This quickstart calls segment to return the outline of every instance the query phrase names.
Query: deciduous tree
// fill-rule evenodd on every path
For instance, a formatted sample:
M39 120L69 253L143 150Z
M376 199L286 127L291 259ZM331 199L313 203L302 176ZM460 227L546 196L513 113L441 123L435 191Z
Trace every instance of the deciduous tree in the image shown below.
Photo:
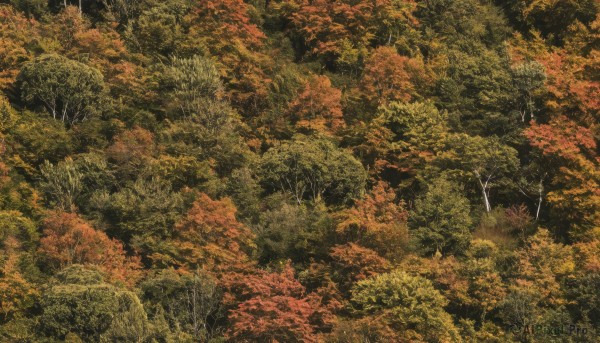
M44 221L44 236L40 241L39 251L53 268L59 269L74 264L94 265L107 274L108 279L112 282L121 281L131 286L141 277L139 257L133 256L128 256L124 250L122 243L114 239L110 239L105 233L96 230L74 213L59 212L51 213Z

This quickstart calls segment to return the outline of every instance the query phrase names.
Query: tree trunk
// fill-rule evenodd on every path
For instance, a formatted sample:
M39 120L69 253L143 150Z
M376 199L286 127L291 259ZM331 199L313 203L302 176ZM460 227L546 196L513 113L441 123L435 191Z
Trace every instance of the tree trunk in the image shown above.
M541 207L543 200L543 178L540 180L538 188L539 196L536 213L536 222L539 218Z

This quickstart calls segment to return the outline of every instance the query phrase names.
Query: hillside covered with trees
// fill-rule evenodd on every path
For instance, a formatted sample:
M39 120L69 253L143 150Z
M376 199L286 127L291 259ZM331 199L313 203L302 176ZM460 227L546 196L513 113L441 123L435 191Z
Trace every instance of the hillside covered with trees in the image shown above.
M600 316L600 1L588 0L0 0L0 342L366 342L598 342Z

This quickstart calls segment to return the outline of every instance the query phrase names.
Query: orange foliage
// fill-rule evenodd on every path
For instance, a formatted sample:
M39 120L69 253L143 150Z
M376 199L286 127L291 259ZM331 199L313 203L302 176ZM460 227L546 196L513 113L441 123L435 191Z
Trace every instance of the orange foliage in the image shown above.
M264 271L258 271L252 274L231 274L226 280L225 287L228 293L225 298L229 300L230 304L238 303L237 307L230 311L229 316L231 326L227 334L228 338L235 341L286 342L316 342L314 327L311 323L315 316L319 316L320 298L314 294L306 295L305 289L294 277L293 268L288 263L280 273L271 273Z
M580 126L565 117L559 117L548 124L539 125L535 123L524 132L531 145L540 150L546 158L557 159L561 161L556 174L552 180L553 190L549 192L547 198L549 202L563 213L564 219L568 219L571 225L579 231L572 231L572 235L584 234L587 229L600 227L600 159L596 154L597 145L591 130Z
M388 272L391 268L390 263L372 250L353 243L341 245L337 245L331 249L330 255L333 259L333 268L343 279L339 280L341 291L349 291L352 286L357 282L381 273Z
M40 39L38 23L34 20L25 18L24 16L16 11L10 6L0 5L0 91L12 83L13 83L20 69L21 65L29 60L33 57L31 51L27 51Z
M418 77L424 75L424 65L418 60L399 55L393 47L378 47L366 61L362 79L360 85L365 97L376 105L383 105L393 101L399 101L406 102L410 101L415 94L414 80Z
M304 88L290 105L289 113L297 127L305 129L328 133L334 133L345 126L342 111L341 98L342 92L338 89L332 86L331 82L327 76L313 76L306 84Z
M596 143L594 139L592 131L584 127L578 125L564 116L560 116L548 124L539 124L533 123L531 127L525 130L526 137L529 138L531 145L541 150L546 155L555 155L567 159L575 159L579 154L586 153L593 153L596 148Z
M354 242L374 250L382 256L394 261L401 257L408 239L408 232L406 224L408 214L404 207L403 203L395 203L396 196L394 191L387 183L380 181L373 188L371 194L362 199L357 201L353 208L343 211L340 216L341 220L337 228L338 233L343 234L348 241Z
M239 41L244 45L248 47L257 47L261 45L266 37L262 32L255 24L251 23L248 13L249 5L242 0L222 0L218 1L204 0L197 1L192 17L192 22L199 25L192 28L201 32L202 36L208 37L214 34L214 39L230 43L235 41Z
M112 89L113 93L117 90L120 95L133 92L144 95L141 68L128 60L130 56L119 33L109 27L92 28L90 22L81 16L77 7L69 6L60 13L55 20L47 25L47 34L57 40L60 44L64 55L70 58L78 60L89 60L88 64L100 70L105 77L105 81L117 89Z
M391 40L393 33L382 30L381 26L393 23L406 28L418 25L412 13L416 6L414 1L408 0L399 2L391 0L360 1L298 0L291 0L288 5L292 9L288 17L297 30L303 37L312 54L323 56L336 56L341 53L345 42L350 42L353 48L360 49L369 46L371 42L383 39ZM382 34L387 37L377 37Z
M543 55L540 62L545 66L547 77L548 77L547 88L552 97L547 104L556 111L576 111L581 113L581 118L572 118L578 119L582 122L591 122L594 114L600 109L600 81L586 79L591 70L587 60L567 55L565 52L559 51Z
M122 243L115 239L110 239L104 232L96 230L76 214L57 211L50 214L45 220L43 226L44 237L40 240L39 252L56 268L61 268L73 264L86 264L95 265L107 274L109 280L114 282L119 281L131 286L141 277L141 266L139 256L128 257L125 252Z
M38 291L23 276L20 272L18 267L19 257L18 251L19 247L19 243L15 237L7 237L4 241L3 250L3 254L4 263L0 270L0 308L5 321L31 303L33 298L38 295Z
M586 272L596 273L600 272L600 239L595 239L588 242L579 243L574 245L575 253L577 265L581 267L582 272L588 273Z
M253 234L246 226L237 221L235 216L236 210L235 206L228 198L220 200L213 200L207 195L201 192L187 214L175 227L174 244L179 262L183 267L188 269L203 268L207 270L226 270L249 262L248 254L253 247Z
M136 164L140 164L153 154L155 150L154 145L153 134L147 130L136 126L133 129L122 132L114 138L114 143L106 150L106 156L120 164L132 163Z
M252 110L267 96L267 85L270 81L262 68L269 68L270 62L267 57L257 51L263 44L266 37L259 27L251 22L249 12L252 6L241 0L223 0L219 1L201 0L186 18L187 23L190 27L185 49L195 53L208 51L214 56L218 57L220 70L230 86L233 103L244 107L246 111Z

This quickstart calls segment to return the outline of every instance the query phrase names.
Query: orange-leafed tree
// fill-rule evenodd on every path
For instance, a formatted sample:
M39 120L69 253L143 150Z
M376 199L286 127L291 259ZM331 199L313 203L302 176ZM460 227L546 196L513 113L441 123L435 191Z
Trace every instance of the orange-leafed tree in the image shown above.
M600 108L600 100L598 96L600 92L600 64L597 57L597 53L587 57L574 56L563 50L555 50L536 57L544 67L547 75L546 87L549 95L547 105L554 117L567 113L570 118L585 126L590 126L599 119L598 112Z
M330 251L330 255L333 260L332 265L332 270L340 291L348 294L349 291L356 282L363 280L381 273L387 272L391 270L391 264L384 258L377 254L377 252L354 243L334 246Z
M360 1L344 0L338 1L316 0L292 0L284 3L283 10L296 31L302 39L310 54L322 57L328 62L334 60L340 62L356 64L365 55L368 48L373 45L406 45L405 38L419 24L413 14L416 7L416 2L411 0L388 0Z
M230 275L225 286L227 293L225 299L232 304L237 304L229 313L230 328L225 335L233 341L288 342L316 342L317 337L315 333L316 326L312 322L319 316L320 298L313 294L306 294L306 289L294 278L294 270L288 262L280 272L255 271L255 273Z
M251 6L242 0L223 0L219 1L207 0L200 0L197 3L190 18L193 23L202 24L201 26L195 26L191 28L206 39L217 40L221 40L223 44L230 44L233 42L238 41L248 47L257 47L262 45L263 41L266 37L257 25L251 22L249 14ZM211 38L210 35L217 35Z
M118 165L118 170L124 175L129 176L136 175L140 168L146 165L156 152L156 147L154 141L154 135L147 130L137 126L129 130L124 131L115 136L112 145L107 148L106 155L110 161Z
M182 267L190 270L200 268L211 271L222 271L238 267L242 268L250 262L249 255L254 247L253 234L248 227L238 221L235 216L236 212L235 206L229 198L214 200L204 193L200 193L185 217L175 226L173 244L176 250L176 262Z
M233 104L244 108L246 113L256 109L267 94L267 86L270 80L264 72L270 62L267 56L258 51L264 44L266 36L256 24L252 22L250 13L253 9L252 5L240 0L226 0L222 1L202 0L197 2L195 6L186 18L186 23L189 27L189 32L186 36L186 41L183 45L183 50L198 54L204 54L208 52L212 55L218 57L220 70L227 82Z
M415 84L418 77L425 78L425 72L423 63L417 59L399 55L394 47L378 47L366 61L360 86L365 98L374 105L384 105L392 101L397 101L408 102L416 95L417 91Z
M407 219L408 214L402 202L397 202L395 192L387 183L380 181L373 188L370 194L364 198L356 202L355 206L340 213L339 217L340 221L336 230L346 241L354 242L371 249L393 262L402 256L405 250L408 239Z
M290 105L289 114L292 121L300 130L315 131L331 134L343 128L345 124L343 118L341 99L342 93L339 89L333 87L329 78L323 75L319 75L311 78Z
M16 11L12 6L0 5L0 90L4 89L14 81L23 63L26 62L34 57L35 50L39 43L40 38L39 25L35 20L26 18L20 13Z
M3 265L0 269L0 306L2 318L1 322L5 322L9 320L14 316L33 304L38 293L34 285L26 279L19 269L19 241L13 237L8 237L4 242L4 252L2 257L4 261Z
M91 22L79 13L79 9L74 6L68 6L51 21L44 25L44 35L51 40L55 40L58 44L60 53L74 60L86 61L85 63L96 68L102 72L105 80L111 87L111 94L117 97L125 97L139 101L138 97L143 99L148 98L148 92L145 86L145 76L141 67L133 62L132 57L119 33L109 26L105 25L100 25L93 27Z
M547 200L557 212L557 217L568 221L570 227L576 230L569 233L576 238L583 238L589 235L593 229L600 227L600 158L596 155L597 144L592 130L581 126L563 115L547 124L534 124L525 131L525 135L529 140L531 145L542 153L543 162L549 166L548 170L553 171L553 175L547 196Z
M43 224L43 236L40 241L39 252L53 268L58 269L74 264L94 265L107 274L109 280L116 282L122 282L131 286L141 277L141 266L139 256L127 256L122 243L118 240L109 238L104 232L96 230L87 222L74 213L57 211L49 214Z

